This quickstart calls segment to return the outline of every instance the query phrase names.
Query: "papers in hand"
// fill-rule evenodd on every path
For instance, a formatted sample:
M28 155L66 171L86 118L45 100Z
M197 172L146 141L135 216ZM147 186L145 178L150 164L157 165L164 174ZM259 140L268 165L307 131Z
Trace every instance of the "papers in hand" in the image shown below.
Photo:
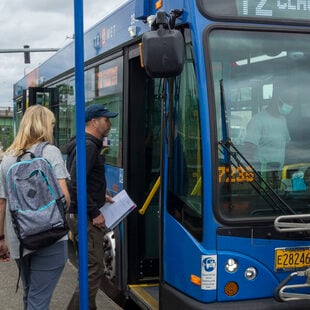
M105 203L103 207L100 208L100 210L103 215L105 219L105 225L107 229L111 230L115 228L130 212L136 208L136 204L130 198L125 190L123 190L113 197L113 203Z

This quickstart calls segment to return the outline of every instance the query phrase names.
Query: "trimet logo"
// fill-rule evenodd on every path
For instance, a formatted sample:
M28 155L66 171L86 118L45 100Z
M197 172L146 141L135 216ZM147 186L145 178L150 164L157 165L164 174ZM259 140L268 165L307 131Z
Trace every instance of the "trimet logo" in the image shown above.
M203 262L203 267L206 272L209 272L213 271L216 267L216 260L215 262L214 258L210 257L207 257L203 259L202 264Z
M99 50L101 47L101 37L100 33L97 33L93 40L93 47L97 50Z
M101 48L105 46L106 42L106 37L107 37L106 33L106 29L104 26L101 30L101 34L99 31L96 35L93 40L93 46L96 50L98 52Z

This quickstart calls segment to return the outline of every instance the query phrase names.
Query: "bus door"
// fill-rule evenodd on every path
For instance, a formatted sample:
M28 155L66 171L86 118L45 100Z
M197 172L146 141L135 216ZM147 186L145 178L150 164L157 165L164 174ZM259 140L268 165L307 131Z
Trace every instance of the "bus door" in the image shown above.
M56 123L54 128L54 132L55 144L58 145L59 139L59 121L58 123L59 117L59 100L58 89L54 87L49 88L41 87L29 87L28 89L23 91L23 95L16 100L16 114L17 120L16 125L18 130L21 118L25 111L28 107L37 104L42 105L50 109L54 114L56 119Z
M141 68L139 56L139 49L136 47L129 50L129 92L128 96L129 100L127 110L125 109L124 114L127 119L127 130L125 127L124 142L128 147L124 146L125 158L126 158L124 166L125 174L125 185L130 195L137 205L138 212L133 212L128 218L127 224L128 258L128 281L131 293L134 293L143 287L143 290L150 290L154 289L154 283L158 284L159 266L158 223L159 218L158 209L159 194L158 193L158 181L160 169L160 145L161 123L161 107L156 93L158 81L148 78L143 68ZM154 195L149 196L153 189Z
M14 134L15 136L19 127L20 122L24 113L26 105L26 90L23 90L22 95L18 96L15 100L15 112L14 116L15 120L14 129Z

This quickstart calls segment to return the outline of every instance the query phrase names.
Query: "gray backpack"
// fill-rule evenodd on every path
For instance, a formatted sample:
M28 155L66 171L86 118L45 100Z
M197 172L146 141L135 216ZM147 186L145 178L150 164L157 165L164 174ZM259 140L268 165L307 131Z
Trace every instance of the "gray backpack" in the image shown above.
M15 231L20 242L20 256L22 259L23 248L35 250L51 245L69 232L65 217L65 210L66 202L51 165L46 159L42 158L42 150L48 142L44 142L37 145L33 154L28 151L17 157L17 161L8 170L6 176L7 196L9 208L12 216L12 220Z

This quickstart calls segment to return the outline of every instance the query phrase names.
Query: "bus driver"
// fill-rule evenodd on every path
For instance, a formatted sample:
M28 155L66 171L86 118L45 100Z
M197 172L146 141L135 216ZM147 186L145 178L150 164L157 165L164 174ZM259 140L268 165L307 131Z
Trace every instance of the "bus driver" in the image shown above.
M246 134L244 139L245 153L246 157L249 161L258 171L275 170L280 171L284 165L286 145L290 140L290 136L287 125L286 116L293 110L294 98L293 89L287 87L280 91L279 86L274 84L272 100L268 107L255 114L249 122L247 126Z

